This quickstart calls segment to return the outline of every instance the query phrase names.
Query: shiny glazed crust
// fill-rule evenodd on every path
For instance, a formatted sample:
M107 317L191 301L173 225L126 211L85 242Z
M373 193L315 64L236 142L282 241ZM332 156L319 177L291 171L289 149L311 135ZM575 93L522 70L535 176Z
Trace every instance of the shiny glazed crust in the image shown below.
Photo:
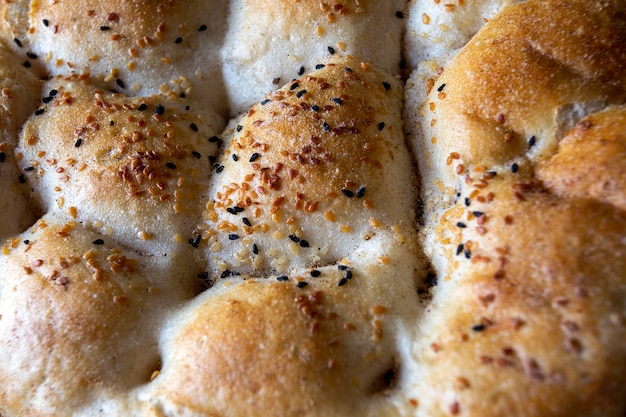
M0 416L415 416L624 417L626 404L626 5L622 0L432 1L153 1L18 1L0 4L0 239Z

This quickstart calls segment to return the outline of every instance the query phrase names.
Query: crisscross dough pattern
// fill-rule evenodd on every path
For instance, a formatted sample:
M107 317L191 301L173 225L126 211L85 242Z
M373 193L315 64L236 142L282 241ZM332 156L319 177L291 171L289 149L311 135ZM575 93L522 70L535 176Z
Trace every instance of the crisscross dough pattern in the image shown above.
M43 416L501 416L625 416L626 403L626 4L621 0L509 0L271 1L14 1L0 4L0 239L0 417Z

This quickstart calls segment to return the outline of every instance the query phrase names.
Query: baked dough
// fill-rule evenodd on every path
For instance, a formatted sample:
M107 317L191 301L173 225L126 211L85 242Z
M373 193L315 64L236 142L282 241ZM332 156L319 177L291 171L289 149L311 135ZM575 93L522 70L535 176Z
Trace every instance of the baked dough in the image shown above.
M622 0L432 1L189 1L17 1L0 3L0 210L0 416L415 416L624 417L626 407L626 4Z

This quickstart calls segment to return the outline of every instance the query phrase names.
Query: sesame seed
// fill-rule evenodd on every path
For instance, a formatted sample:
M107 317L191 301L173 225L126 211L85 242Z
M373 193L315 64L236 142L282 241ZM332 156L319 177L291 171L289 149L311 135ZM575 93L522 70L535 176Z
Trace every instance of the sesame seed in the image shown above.
M260 156L260 154L255 152L255 153L252 154L249 160L249 162L253 162L257 160Z
M297 283L297 288L301 288L299 289L305 288L308 284L307 282L303 281Z
M139 105L138 109L139 111L143 111L147 109L148 107L146 103L143 103Z
M344 188L341 190L344 195L345 196L350 198L354 197L354 192L348 189Z
M471 327L472 330L477 332L481 332L481 331L485 330L485 325L481 324L479 324Z
M232 233L234 234L229 234L228 238L230 239L228 240L237 240L239 239L239 235Z
M318 270L312 270L310 273L311 276L314 277L319 277L321 274L322 273Z
M188 243L195 248L198 248L201 241L201 235L197 235L197 236L193 238L188 240Z
M155 107L154 113L158 115L163 115L165 111L165 109L163 105L160 104Z
M198 128L196 124L195 123L191 123L189 126L192 131L197 132L198 132L199 129Z
M102 239L97 239L93 241L92 240L92 244L97 245L102 245L104 244L104 240Z
M280 276L279 276L275 279L280 282L284 282L288 280L288 277L284 275Z
M82 139L79 138L79 140L78 138L74 145L76 148L80 147L82 143Z
M165 165L167 168L172 169L176 169L177 167L175 163L171 162L166 162Z

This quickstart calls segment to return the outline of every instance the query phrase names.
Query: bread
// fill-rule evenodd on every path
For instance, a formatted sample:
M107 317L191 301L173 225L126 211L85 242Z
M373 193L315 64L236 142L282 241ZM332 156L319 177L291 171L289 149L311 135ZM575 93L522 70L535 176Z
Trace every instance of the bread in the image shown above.
M261 2L57 2L7 2L0 4L0 122L3 128L0 143L0 238L0 416L455 416L624 416L626 412L626 32L626 4L620 0L435 1Z

